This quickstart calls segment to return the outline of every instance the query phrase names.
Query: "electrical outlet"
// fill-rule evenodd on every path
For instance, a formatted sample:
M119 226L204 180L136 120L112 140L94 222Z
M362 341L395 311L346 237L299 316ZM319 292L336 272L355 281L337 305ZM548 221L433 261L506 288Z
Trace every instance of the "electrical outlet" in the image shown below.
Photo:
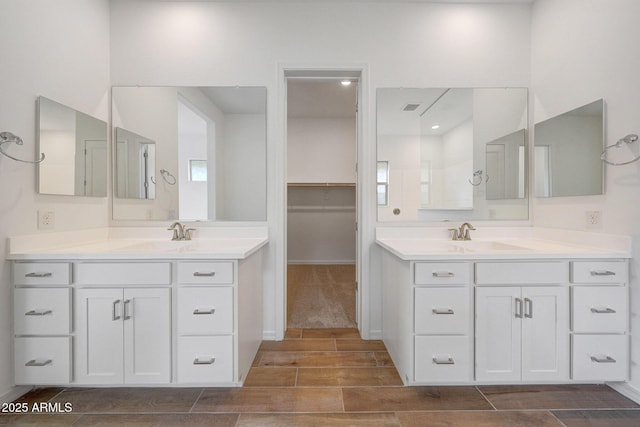
M47 229L54 229L55 223L55 215L53 211L38 211L38 229L44 230Z
M601 212L599 211L587 211L586 214L586 228L589 229L600 229L601 227Z

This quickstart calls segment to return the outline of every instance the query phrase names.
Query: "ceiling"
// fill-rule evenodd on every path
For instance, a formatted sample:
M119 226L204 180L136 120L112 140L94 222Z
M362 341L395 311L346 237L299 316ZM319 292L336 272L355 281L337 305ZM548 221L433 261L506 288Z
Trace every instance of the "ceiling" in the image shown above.
M289 79L287 87L287 117L305 118L303 117L325 118L348 117L355 117L356 111L356 91L357 86L354 82L349 86L343 86L338 79L313 80L299 79L301 80Z

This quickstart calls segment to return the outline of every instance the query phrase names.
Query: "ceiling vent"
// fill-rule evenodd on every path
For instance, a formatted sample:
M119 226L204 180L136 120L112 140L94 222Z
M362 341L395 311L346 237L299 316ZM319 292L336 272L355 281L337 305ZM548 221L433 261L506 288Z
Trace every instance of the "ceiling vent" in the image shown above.
M408 112L412 112L417 110L420 106L420 104L418 103L407 103L402 109L402 111Z

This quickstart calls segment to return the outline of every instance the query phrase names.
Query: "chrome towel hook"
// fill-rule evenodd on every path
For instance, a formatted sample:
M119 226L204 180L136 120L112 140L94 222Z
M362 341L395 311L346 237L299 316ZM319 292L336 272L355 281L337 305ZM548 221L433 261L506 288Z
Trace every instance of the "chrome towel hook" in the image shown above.
M483 181L488 182L489 178L488 174L484 174L484 179L483 176L483 170L476 170L473 174L473 180L469 179L468 182L473 186L479 186Z
M608 160L606 156L606 151L614 147L619 148L621 147L623 143L630 144L638 141L639 137L635 134L629 134L624 137L620 139L615 143L607 146L605 148L602 152L600 158L602 161L610 165L619 166L629 164L634 162L640 160L640 155L637 156L628 161L622 162L613 162Z
M7 131L3 131L5 132L0 132L0 153L11 159L19 162L36 164L41 162L46 158L44 153L41 154L41 159L33 161L29 160L25 160L17 158L7 153L2 149L2 145L6 143L14 142L18 145L23 145L23 140L19 136Z

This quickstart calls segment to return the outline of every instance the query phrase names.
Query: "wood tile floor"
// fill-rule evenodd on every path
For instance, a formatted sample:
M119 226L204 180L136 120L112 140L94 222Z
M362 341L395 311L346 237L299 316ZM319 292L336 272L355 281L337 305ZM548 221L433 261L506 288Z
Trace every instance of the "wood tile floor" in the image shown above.
M283 342L263 342L243 388L47 388L34 390L15 402L26 402L30 408L34 403L71 404L73 410L66 414L0 414L0 425L153 426L401 426L546 427L623 427L640 426L640 406L603 385L513 386L403 387L382 341L362 341L356 329L289 329Z

